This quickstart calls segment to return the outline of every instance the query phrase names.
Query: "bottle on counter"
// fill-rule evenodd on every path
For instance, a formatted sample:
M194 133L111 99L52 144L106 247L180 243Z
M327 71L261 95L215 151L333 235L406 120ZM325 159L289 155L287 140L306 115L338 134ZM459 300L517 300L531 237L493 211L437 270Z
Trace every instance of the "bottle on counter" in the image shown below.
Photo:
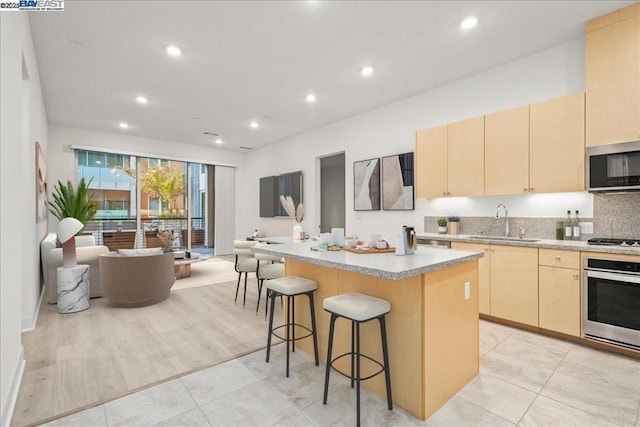
M575 210L575 218L573 224L573 240L580 240L581 233L579 217L579 210Z
M573 226L571 216L571 211L567 209L567 217L564 223L564 240L572 240L573 232Z

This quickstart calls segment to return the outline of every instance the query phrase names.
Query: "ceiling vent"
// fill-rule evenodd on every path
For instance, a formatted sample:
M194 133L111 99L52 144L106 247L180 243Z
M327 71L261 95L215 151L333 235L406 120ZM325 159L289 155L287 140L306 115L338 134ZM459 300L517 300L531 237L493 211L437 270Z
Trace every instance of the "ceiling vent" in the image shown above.
M218 137L222 136L218 133L206 131L204 131L203 134L205 135L217 137Z
M247 151L251 151L252 149L251 147L247 147L241 146L240 149Z

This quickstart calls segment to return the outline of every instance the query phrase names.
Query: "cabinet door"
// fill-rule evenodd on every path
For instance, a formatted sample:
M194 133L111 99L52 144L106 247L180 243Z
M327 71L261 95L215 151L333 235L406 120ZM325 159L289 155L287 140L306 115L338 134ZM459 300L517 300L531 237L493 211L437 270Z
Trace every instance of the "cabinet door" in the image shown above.
M438 127L427 129L416 132L416 197L421 198L433 198L447 196L447 125Z
M478 260L479 280L479 313L490 315L490 294L491 274L490 270L491 258L490 246L488 245L458 242L452 242L451 247L454 249L471 251L484 252L485 256Z
M579 270L545 266L539 266L539 327L575 336L580 336L580 277Z
M528 192L529 184L529 106L525 106L492 114L485 116L485 165L484 169L485 185L485 195L519 194Z
M539 193L584 191L585 186L584 173L585 144L584 133L584 93L580 93L530 105L530 184L531 190Z
M640 4L636 4L590 21L586 25L586 146L593 146L621 142L634 141L640 139Z
M448 124L448 191L450 196L480 196L484 194L484 116Z
M501 318L538 327L538 248L532 248L509 246L501 246L491 245L491 286L490 295L491 315Z

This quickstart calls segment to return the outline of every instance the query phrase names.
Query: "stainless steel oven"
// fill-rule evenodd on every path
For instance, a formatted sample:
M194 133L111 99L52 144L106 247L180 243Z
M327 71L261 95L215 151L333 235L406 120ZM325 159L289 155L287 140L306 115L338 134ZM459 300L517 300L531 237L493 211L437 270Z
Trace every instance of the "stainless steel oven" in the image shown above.
M584 276L583 332L585 337L604 341L640 350L640 263L611 259L586 258Z

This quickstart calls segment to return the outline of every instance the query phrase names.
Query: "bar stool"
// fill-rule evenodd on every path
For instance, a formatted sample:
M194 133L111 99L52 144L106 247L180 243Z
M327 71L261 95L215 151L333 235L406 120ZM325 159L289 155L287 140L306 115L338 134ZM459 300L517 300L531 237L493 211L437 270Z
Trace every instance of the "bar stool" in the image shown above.
M354 388L354 380L356 385L357 425L360 426L360 382L376 376L384 371L385 377L388 409L393 411L386 330L385 316L390 310L391 306L388 301L359 293L346 293L324 299L323 304L323 309L331 314L324 389L323 404L327 404L330 371L332 367L339 373L351 380L351 387ZM360 353L360 324L375 319L379 320L380 325L383 359L383 364L366 355ZM351 336L351 351L342 354L332 359L332 352L335 322L340 317L352 321ZM378 365L382 369L364 378L361 378L360 365L360 357L366 358ZM346 374L333 367L334 362L350 354L351 358L351 375ZM354 357L355 359L355 376L354 373Z
M295 341L312 336L313 340L315 361L315 365L319 366L316 323L315 316L314 299L313 295L318 286L316 282L309 279L293 276L268 280L266 284L271 300L270 306L269 329L266 358L266 362L269 362L271 342L272 335L286 341L287 350L286 361L286 377L289 377L289 357L290 342L292 346L292 352L295 352ZM305 326L295 323L295 296L300 295L307 295L309 299L311 322L312 328L310 329ZM273 329L273 321L275 301L278 296L285 296L287 299L287 315L285 324ZM299 337L295 337L295 326L305 329L309 334ZM285 327L285 337L278 335L275 331Z

